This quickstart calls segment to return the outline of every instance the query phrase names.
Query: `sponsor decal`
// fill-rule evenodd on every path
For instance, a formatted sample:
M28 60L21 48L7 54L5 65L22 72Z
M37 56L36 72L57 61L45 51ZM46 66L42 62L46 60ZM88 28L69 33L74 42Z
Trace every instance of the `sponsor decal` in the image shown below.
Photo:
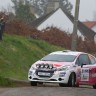
M66 74L66 72L60 72L60 74Z
M93 76L91 77L96 77L96 73L95 73L91 75Z
M81 71L81 81L89 81L89 68L82 68Z
M63 65L60 64L53 64L54 67L59 67Z

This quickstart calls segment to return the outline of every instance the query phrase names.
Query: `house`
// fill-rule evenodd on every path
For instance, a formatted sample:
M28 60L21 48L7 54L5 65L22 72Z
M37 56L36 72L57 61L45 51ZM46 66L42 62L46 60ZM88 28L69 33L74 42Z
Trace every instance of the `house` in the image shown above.
M38 29L38 30L42 30L48 27L53 27L51 26L56 27L69 33L72 33L73 31L73 29L74 17L69 13L65 10L62 10L62 8L57 8L59 9L54 10L47 14L31 22L31 26L32 26ZM78 36L81 36L83 39L85 37L89 39L94 40L94 37L96 34L94 31L95 30L92 30L84 24L82 22L78 21Z
M92 30L96 33L96 21L87 21L83 22L83 24ZM96 36L95 34L94 38L95 44L96 42Z
M40 20L42 20L38 22L37 26L36 26L38 30L42 30L47 28L48 27L56 27L64 31L72 33L73 28L73 24L70 20L70 18L69 20L67 16L66 16L61 8L60 8L56 10L51 12L47 15L46 16L36 20ZM36 21L36 22L37 22L38 21ZM35 23L34 22L34 24L35 24ZM69 26L70 26L70 27L69 28Z
M96 21L86 21L82 23L87 26L89 28L95 32L96 32Z

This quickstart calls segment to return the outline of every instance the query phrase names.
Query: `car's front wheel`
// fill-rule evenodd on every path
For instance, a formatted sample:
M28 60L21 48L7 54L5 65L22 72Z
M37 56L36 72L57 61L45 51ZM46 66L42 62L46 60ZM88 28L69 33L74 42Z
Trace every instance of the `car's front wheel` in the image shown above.
M59 86L62 87L67 87L67 84L59 83Z
M76 80L76 76L75 73L71 73L71 74L68 81L68 86L71 87L75 87Z
M37 86L37 82L34 82L32 81L30 82L31 86Z

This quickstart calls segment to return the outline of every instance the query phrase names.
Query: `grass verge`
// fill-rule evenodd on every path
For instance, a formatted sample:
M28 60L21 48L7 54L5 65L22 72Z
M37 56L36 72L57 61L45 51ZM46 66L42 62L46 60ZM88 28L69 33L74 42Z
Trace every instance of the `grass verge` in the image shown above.
M44 56L50 53L51 52L59 50L63 50L63 48L56 46L50 44L44 41L40 40L35 40L29 37L18 36L14 35L10 35L4 34L3 40L4 41L0 42L0 76L3 77L9 78L13 78L21 80L27 80L28 71L31 65L36 61L40 59ZM6 84L10 84L10 82L9 81L5 79ZM1 85L5 84L4 83L1 77Z

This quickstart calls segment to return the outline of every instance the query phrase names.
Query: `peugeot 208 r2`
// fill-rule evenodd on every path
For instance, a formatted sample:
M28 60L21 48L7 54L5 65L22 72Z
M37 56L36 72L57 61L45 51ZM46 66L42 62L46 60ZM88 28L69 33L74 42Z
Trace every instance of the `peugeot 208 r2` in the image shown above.
M91 64L90 57L89 59L89 54L82 52L66 51L56 51L58 52L53 52L49 54L40 60L34 63L29 70L28 74L28 78L31 83L32 86L36 86L39 83L57 83L61 86L68 86L72 87L78 85L77 78L79 78L79 74L77 75L78 72L80 72L82 64L83 65L85 66ZM93 58L95 59L94 55Z

